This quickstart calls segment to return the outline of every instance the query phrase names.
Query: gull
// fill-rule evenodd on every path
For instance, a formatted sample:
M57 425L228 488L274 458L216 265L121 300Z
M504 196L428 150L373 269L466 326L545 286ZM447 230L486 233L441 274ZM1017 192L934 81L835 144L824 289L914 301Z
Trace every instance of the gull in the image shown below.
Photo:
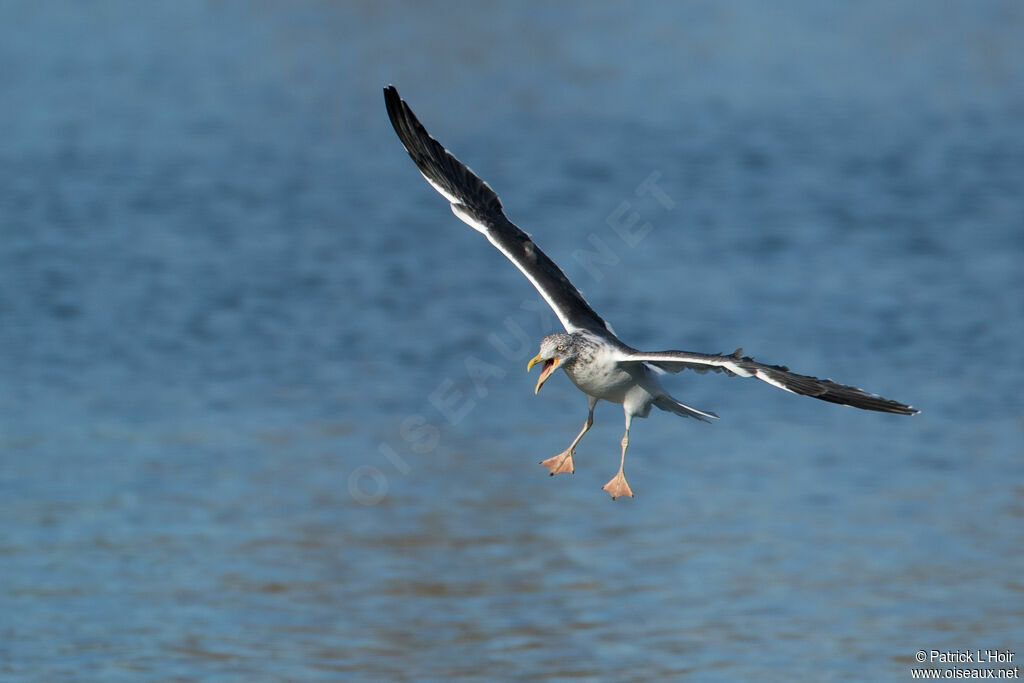
M623 472L632 419L648 417L651 407L706 422L719 417L714 413L687 406L667 393L658 376L688 369L701 373L712 371L738 377L755 378L788 392L867 410L906 415L919 413L912 407L847 385L792 372L785 366L764 364L744 355L741 348L730 354L712 354L673 350L649 352L630 347L617 337L608 323L597 314L563 272L524 232L507 218L497 193L428 133L393 85L383 89L387 112L398 137L426 181L450 203L453 214L479 232L523 273L555 313L565 330L543 337L538 354L528 361L527 371L539 363L542 367L535 388L535 395L558 368L587 396L588 414L581 430L564 451L541 462L552 475L575 472L573 456L577 445L593 424L594 407L602 400L623 405L625 428L621 443L619 471L602 487L613 499L634 496Z

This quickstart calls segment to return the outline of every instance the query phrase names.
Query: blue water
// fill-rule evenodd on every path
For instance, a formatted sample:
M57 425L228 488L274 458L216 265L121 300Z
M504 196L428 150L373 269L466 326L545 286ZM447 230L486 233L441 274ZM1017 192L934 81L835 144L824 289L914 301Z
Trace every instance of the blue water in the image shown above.
M425 3L2 3L0 14L0 677L11 680L527 680L908 680L916 650L1006 648L1024 658L1024 367L1018 347L1024 335L1024 10L1010 1L623 5L511 3L480 7ZM432 132L499 190L508 212L562 266L627 342L637 347L732 351L861 386L923 409L915 418L860 412L782 393L762 383L687 372L666 381L680 399L723 416L711 426L661 413L635 423L626 467L637 499L611 502L600 487L616 470L622 411L603 403L576 456L577 474L552 478L536 462L565 448L585 417L585 399L560 375L535 398L525 364L541 336L558 328L526 281L422 181L387 122L380 89L394 82ZM628 242L610 227L634 219ZM651 178L666 196L636 193Z

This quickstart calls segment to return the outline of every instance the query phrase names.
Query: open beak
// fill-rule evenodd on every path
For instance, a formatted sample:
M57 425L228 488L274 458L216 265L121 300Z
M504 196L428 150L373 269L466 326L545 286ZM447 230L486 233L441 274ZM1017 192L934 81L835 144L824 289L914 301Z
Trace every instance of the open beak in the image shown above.
M536 364L543 362L542 369L535 388L535 394L537 394L542 386L557 367L561 359L555 358L544 360L538 355L530 360L527 366L527 372Z

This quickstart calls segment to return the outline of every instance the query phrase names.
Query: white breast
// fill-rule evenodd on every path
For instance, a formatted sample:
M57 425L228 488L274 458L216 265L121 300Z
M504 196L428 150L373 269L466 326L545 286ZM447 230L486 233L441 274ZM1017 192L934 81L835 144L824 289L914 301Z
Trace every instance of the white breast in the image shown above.
M586 362L582 362L566 367L566 373L578 388L590 396L616 403L622 403L629 389L636 386L642 379L623 369L617 364L611 352L602 348L597 350ZM633 364L638 372L643 372L643 365Z

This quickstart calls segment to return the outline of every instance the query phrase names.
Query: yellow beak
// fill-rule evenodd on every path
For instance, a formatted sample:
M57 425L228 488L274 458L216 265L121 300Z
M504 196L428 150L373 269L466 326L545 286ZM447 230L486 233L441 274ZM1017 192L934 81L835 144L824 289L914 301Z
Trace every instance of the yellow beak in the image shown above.
M561 359L555 358L544 360L538 355L531 359L526 367L528 372L535 364L543 362L542 370L535 388L535 394L537 394L542 386L558 366Z

